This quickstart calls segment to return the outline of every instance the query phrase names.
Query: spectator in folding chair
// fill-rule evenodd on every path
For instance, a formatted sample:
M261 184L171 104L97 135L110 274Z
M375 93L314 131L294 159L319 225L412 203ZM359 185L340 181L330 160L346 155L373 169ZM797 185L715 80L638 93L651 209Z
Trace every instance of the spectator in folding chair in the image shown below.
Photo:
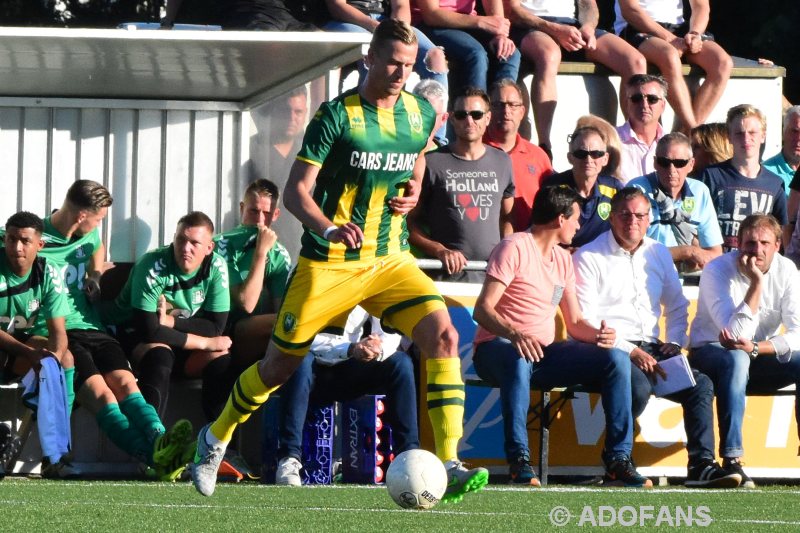
M69 188L62 206L44 220L44 249L39 253L60 263L68 291L66 296L69 308L65 323L69 348L74 357L76 370L75 387L82 405L94 415L101 429L120 449L153 468L153 475L165 480L175 480L187 464L192 442L192 426L187 420L178 421L168 433L155 410L144 398L131 371L126 355L119 342L107 332L94 303L100 296L99 280L104 267L105 248L101 241L98 226L106 216L113 199L105 186L90 180L79 180Z

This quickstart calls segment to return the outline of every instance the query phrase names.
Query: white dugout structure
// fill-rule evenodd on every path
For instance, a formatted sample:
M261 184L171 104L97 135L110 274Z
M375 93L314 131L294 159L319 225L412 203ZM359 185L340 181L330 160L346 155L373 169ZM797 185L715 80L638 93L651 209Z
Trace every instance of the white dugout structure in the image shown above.
M178 218L192 210L206 211L221 232L236 225L241 191L254 176L252 168L265 168L252 140L270 129L270 117L258 111L291 89L309 84L309 117L321 102L340 92L339 67L357 60L364 53L369 36L364 34L58 29L0 27L0 224L14 212L25 209L42 215L58 207L72 181L91 178L108 186L115 200L102 230L110 262L134 262L144 251L170 242ZM623 122L617 99L620 79L591 64L564 63L558 77L559 102L553 128L555 168L566 169L566 139L579 116L593 112L616 124ZM750 102L768 115L767 155L780 149L782 80L785 70L737 59L731 82L710 120L723 121L728 107ZM79 410L73 418L77 459L89 471L106 471L112 462L116 471L126 459L100 436L92 419ZM35 471L38 467L38 442L31 438L16 471ZM5 391L0 391L0 420L17 421L17 408ZM686 71L693 85L701 83L700 73ZM295 257L299 243L285 242ZM287 176L266 176L282 185ZM172 404L180 408L179 394L172 394ZM670 125L673 115L668 108L664 121ZM258 461L257 451L247 458ZM355 84L351 76L345 86Z

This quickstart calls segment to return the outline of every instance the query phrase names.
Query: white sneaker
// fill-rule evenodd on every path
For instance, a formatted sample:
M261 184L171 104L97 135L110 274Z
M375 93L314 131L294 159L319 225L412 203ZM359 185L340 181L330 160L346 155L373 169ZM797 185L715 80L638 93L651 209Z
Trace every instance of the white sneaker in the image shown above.
M299 460L293 457L285 457L279 461L277 468L275 481L276 485L293 486L302 486L302 481L300 473L302 466Z
M208 444L206 440L206 435L210 426L210 424L202 428L198 436L197 447L194 460L191 464L191 471L193 483L198 492L205 496L211 496L214 492L217 479L217 474L221 463L224 457L226 446L222 445L213 446Z

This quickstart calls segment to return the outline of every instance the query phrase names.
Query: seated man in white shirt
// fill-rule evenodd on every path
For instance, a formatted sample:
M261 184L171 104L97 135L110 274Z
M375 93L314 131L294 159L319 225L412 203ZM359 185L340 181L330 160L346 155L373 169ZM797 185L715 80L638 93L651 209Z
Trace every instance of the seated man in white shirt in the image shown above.
M739 229L739 248L711 261L704 270L700 282L697 312L690 332L691 364L712 379L717 397L718 422L720 430L720 456L724 459L723 467L742 476L742 486L754 488L754 483L743 471L740 460L744 454L742 432L747 387L770 392L792 384L797 387L800 382L800 357L792 355L800 350L800 289L797 270L793 262L779 254L781 226L772 215L754 214L745 218ZM795 417L800 413L797 396L795 404Z
M679 279L668 248L647 236L650 203L641 190L635 187L628 187L619 191L611 201L611 229L582 247L574 254L577 294L585 319L596 326L602 319L617 332L615 346L629 354L633 365L631 369L633 416L637 417L643 412L654 389L654 381L664 377L658 362L679 355L685 342L688 323L688 300L684 297ZM683 406L685 430L687 434L688 470L686 487L736 488L742 479L737 473L726 472L714 461L713 390L710 378L694 370L695 385L665 397ZM659 321L662 314L662 306L666 321L666 342L661 342Z
M400 349L402 335L385 333L381 328L379 319L372 317L358 305L337 328L329 327L315 337L308 354L293 375L280 389L282 408L279 418L279 445L277 453L279 459L275 484L300 486L302 432L309 404L351 400L366 394L383 394L387 395L386 416L392 429L394 455L419 447L416 389L414 375L414 366L410 357ZM371 333L363 337L367 323L371 328Z

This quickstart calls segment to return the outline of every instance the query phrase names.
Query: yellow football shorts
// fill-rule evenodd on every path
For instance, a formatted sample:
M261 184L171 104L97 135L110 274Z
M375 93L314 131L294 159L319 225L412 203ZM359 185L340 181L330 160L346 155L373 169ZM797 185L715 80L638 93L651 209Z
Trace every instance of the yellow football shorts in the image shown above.
M447 310L442 297L432 281L418 268L412 255L405 252L377 259L367 265L361 262L353 266L337 264L333 268L327 263L300 258L295 271L289 281L287 292L279 313L272 340L282 352L303 357L317 333L327 326L343 327L349 312L357 305L361 305L369 314L381 318L383 324L410 337L413 329L421 319L436 310Z

